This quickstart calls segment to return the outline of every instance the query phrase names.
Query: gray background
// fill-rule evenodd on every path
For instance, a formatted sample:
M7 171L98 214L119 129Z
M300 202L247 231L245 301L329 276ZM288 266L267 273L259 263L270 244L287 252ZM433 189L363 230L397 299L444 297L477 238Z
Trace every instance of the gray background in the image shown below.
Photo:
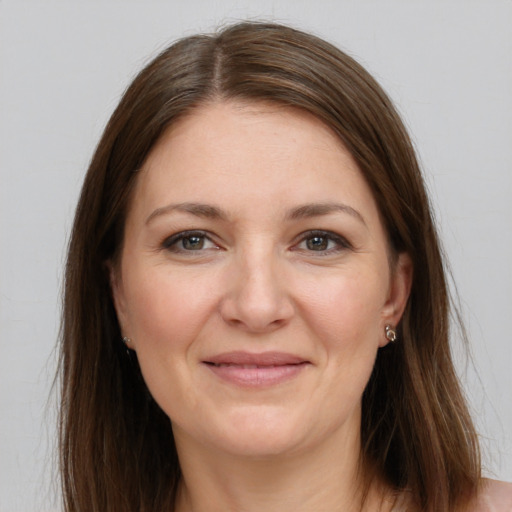
M397 0L321 1L279 0L239 1L221 0L68 2L0 0L0 512L58 511L53 447L55 438L55 398L50 392L56 362L55 345L59 322L59 302L65 247L79 188L89 160L106 121L133 74L172 39L246 17L282 21L315 32L342 47L367 66L394 99L412 132L425 172L471 340L474 364L465 362L456 348L459 369L472 405L485 452L486 474L512 481L512 263L512 120L512 2L508 0Z

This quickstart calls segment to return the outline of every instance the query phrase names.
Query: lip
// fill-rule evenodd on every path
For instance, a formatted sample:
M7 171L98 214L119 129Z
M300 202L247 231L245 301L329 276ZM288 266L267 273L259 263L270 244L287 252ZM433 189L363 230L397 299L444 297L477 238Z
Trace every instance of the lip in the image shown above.
M203 361L204 365L219 378L225 381L239 386L256 388L277 385L296 377L311 363L303 358L289 353L276 352L253 353L239 351L215 355Z

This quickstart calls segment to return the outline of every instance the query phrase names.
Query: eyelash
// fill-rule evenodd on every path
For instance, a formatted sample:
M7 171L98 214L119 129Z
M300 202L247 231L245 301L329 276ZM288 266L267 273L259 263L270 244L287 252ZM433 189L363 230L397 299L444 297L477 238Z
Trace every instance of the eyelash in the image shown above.
M202 239L203 242L208 241L215 246L216 250L218 247L216 243L212 241L212 240L205 231L191 230L193 231L185 231L177 233L165 239L162 244L163 248L169 251L177 253L187 253L200 252L205 249L201 248L195 250L182 247L181 248L177 247L178 243L189 239L194 238ZM212 246L207 249L213 248Z
M337 253L352 248L351 244L343 237L333 232L320 230L313 230L301 234L292 248L293 251L303 251L323 255ZM177 233L165 239L162 244L163 248L171 252L178 253L198 253L208 249L219 249L218 245L211 239L206 231L191 230L193 231L185 231ZM319 250L315 250L308 247L301 247L302 244L306 244L311 240L316 238L327 242L327 246L331 242L335 243L336 247L329 247ZM197 249L188 249L184 247L178 247L178 243L194 238L201 239L202 245ZM211 243L214 247L202 248L205 242Z
M351 244L343 237L333 232L320 230L313 230L300 234L299 242L294 245L294 251L303 250L311 253L315 253L322 255L337 253L352 248ZM335 247L323 249L317 251L309 248L301 248L300 246L315 238L326 240L328 245L330 241L335 243Z

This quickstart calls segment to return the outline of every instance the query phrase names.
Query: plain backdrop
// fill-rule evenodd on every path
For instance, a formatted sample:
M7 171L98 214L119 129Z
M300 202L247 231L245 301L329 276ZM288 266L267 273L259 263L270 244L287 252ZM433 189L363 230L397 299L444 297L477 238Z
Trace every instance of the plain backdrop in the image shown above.
M223 24L246 18L282 21L316 33L348 51L374 74L398 105L415 141L433 200L443 240L461 300L461 309L472 342L473 364L456 351L459 368L482 439L486 474L512 481L512 167L512 0L395 0L323 1L279 0L239 1L222 0L54 2L50 1L0 0L0 512L39 512L59 510L53 448L55 441L55 398L50 392L55 370L60 294L65 248L79 189L89 160L105 124L126 85L146 61L174 39L200 31L210 31Z

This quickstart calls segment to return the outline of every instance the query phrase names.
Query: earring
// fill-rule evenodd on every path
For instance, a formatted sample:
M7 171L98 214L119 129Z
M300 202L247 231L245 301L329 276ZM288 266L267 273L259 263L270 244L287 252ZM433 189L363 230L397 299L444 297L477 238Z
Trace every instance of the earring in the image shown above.
M395 342L397 339L397 334L396 330L389 324L385 326L385 335L388 341L393 342Z
M131 338L124 336L122 338L122 343L123 343L127 358L131 361L132 359L133 350L130 345L132 341Z
M133 348L130 346L132 342L131 338L125 336L123 337L122 338L122 342L124 345L125 350L128 357L131 359L133 351Z

